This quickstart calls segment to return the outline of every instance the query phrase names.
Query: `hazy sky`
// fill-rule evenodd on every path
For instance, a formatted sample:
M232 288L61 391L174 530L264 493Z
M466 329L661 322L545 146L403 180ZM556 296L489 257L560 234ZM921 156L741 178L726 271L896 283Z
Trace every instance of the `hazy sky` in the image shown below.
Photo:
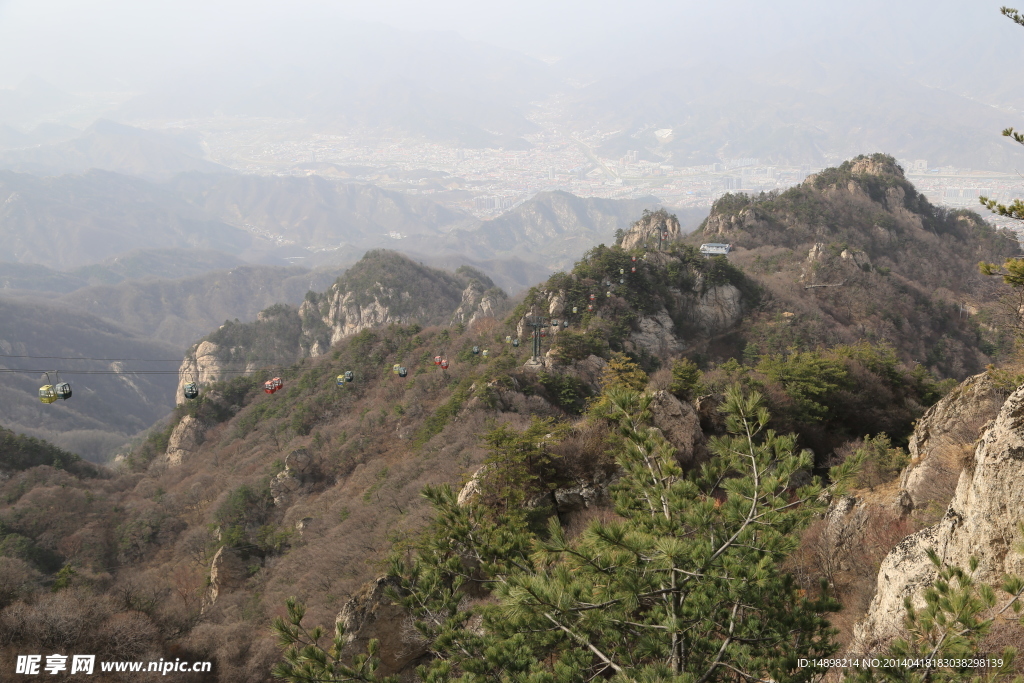
M582 0L523 0L492 2L465 0L384 0L328 3L321 0L154 0L0 0L0 87L12 87L31 73L70 89L97 87L134 89L180 69L250 53L281 54L302 50L306 41L330 40L331 31L343 31L357 21L378 22L404 30L450 30L470 40L482 41L543 57L563 57L581 54L643 52L647 45L655 55L695 53L714 60L716 52L748 55L822 43L858 46L868 52L904 41L917 50L938 50L964 42L1024 41L1024 32L997 14L1002 0L873 0L840 3L833 0L733 0L729 2L644 0L594 2Z

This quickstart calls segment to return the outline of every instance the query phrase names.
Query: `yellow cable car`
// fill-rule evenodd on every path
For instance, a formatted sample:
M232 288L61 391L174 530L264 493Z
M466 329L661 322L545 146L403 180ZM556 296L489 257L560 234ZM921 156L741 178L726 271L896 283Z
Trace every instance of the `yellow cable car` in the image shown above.
M39 397L41 402L45 404L51 404L55 402L58 397L53 385L47 384L39 388Z
M47 379L47 383L39 389L39 397L41 402L45 404L52 404L59 398L65 400L71 396L71 389L69 384L61 382L58 373L56 385L52 384L47 371L46 375Z

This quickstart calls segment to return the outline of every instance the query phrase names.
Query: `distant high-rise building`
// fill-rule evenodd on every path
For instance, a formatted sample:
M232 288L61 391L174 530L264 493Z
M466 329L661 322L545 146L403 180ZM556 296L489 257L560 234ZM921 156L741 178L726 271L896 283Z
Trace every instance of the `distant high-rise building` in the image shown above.
M549 169L548 178L552 180L554 180L556 176L554 167L550 167Z
M928 164L926 160L919 159L913 161L913 172L926 172L928 169Z

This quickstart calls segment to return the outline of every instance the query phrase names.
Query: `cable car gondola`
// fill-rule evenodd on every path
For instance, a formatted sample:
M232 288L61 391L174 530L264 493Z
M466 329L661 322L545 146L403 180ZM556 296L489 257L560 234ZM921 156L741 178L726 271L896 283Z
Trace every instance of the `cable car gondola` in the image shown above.
M352 382L354 379L354 373L351 371L346 371L344 374L344 378L346 382Z
M447 369L449 367L449 363L447 359L443 359L440 363L440 367L443 369Z
M55 402L58 397L53 385L50 383L50 379L48 373L45 373L47 377L47 383L39 389L39 397L41 402L45 404L51 404Z
M578 312L578 307L576 306L575 305L572 309L572 313L575 314L579 313Z
M567 320L563 320L563 323L562 321L563 328L567 328L569 325L569 321Z
M516 338L512 340L512 343L513 347L519 347L520 343L520 339Z
M631 273L635 273L636 272L636 268L635 266L631 268Z
M275 377L270 380L264 383L264 391L268 394L272 394L279 390L283 387L283 382L280 377Z
M393 366L392 371L395 375L399 374L400 364L395 363Z
M344 386L345 384L345 379L344 375L338 375L336 379L336 382L337 386Z
M509 335L508 334L505 338L505 343L512 343L512 337Z
M437 365L441 365L442 361L442 357L438 355L434 357L434 364Z
M184 398L188 400L193 400L197 398L199 394L198 383L198 379L194 372L189 372L187 376L181 379L187 379L182 388Z
M592 305L588 305L588 311L592 312L594 310L594 306L591 304Z
M479 346L473 346L472 348L472 352L475 356L476 355L480 353L480 349Z
M65 400L69 399L72 395L72 390L68 382L60 382L59 371L54 374L56 374L57 382L54 386L54 390L58 398Z
M489 350L487 349L483 349L482 352L483 357L487 357L489 354Z
M403 366L400 366L398 370L398 375L401 377L406 377L408 373L407 368Z

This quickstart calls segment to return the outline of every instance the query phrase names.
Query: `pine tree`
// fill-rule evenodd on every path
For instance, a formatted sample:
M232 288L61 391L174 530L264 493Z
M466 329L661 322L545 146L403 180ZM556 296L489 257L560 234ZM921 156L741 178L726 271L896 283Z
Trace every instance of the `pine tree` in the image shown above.
M634 681L670 680L688 683L741 680L810 680L822 671L797 666L798 659L828 656L837 648L825 613L839 608L824 590L819 599L809 600L778 566L797 545L797 534L824 506L820 481L794 490L793 475L811 468L811 453L796 450L795 438L765 429L770 416L756 393L746 397L737 387L726 393L728 436L711 440L713 459L696 472L684 473L669 442L650 425L650 397L617 383L605 391L607 414L617 420L623 445L617 457L623 474L613 489L617 521L593 523L578 539L569 539L553 517L545 534L532 534L522 510L489 511L476 504L459 506L450 487L427 489L436 519L411 557L394 559L391 571L400 584L391 597L407 608L434 659L417 671L423 681L583 683L599 676ZM832 471L835 482L848 481L854 469L850 462Z
M992 683L999 681L1022 681L1021 677L1012 677L1016 649L1008 646L999 655L983 653L980 644L993 625L1009 611L1020 616L1024 581L1020 577L1006 576L1001 589L1011 596L998 610L995 591L989 586L976 583L971 575L978 569L977 558L970 558L969 571L942 563L934 550L928 549L928 556L937 569L937 578L924 594L925 606L919 610L914 607L909 597L905 598L907 638L896 639L891 645L885 658L887 666L846 671L846 681L860 683L873 683L878 681L951 683L964 681ZM975 666L979 659L999 663L995 666Z

